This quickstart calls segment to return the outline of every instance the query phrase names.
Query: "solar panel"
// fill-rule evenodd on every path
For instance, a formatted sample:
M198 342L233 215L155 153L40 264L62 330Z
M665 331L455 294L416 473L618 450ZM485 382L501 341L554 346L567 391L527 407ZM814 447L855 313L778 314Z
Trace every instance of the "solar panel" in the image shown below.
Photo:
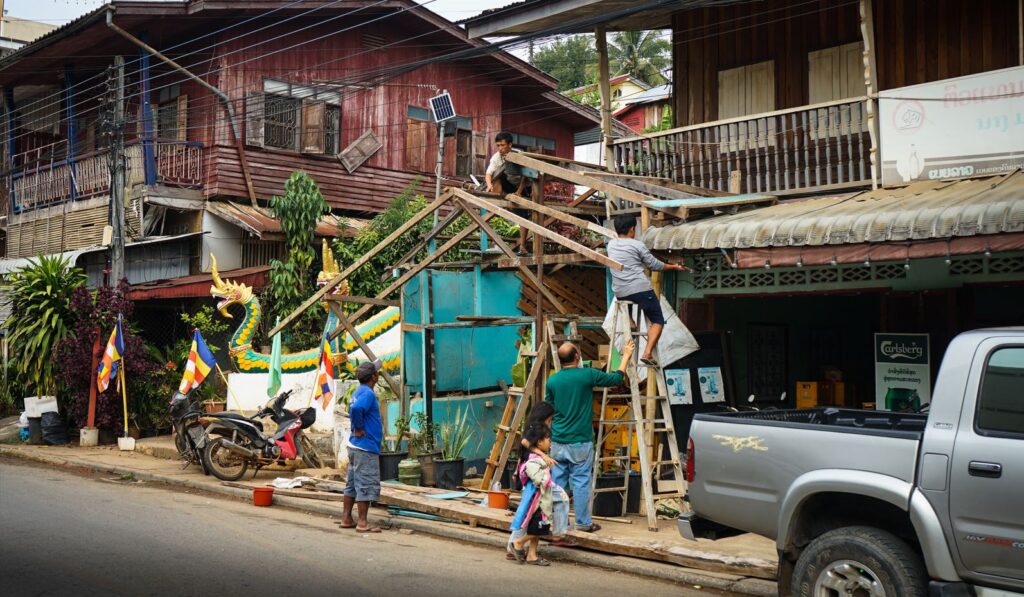
M450 94L446 91L437 96L430 98L430 103L435 122L443 122L456 117Z

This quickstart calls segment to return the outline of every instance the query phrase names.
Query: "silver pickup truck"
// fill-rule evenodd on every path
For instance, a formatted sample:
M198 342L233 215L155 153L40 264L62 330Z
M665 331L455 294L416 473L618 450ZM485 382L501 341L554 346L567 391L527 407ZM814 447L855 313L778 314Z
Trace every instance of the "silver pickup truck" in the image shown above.
M736 529L775 539L779 556L779 595L1001 595L1024 592L1024 328L978 330L961 334L949 346L939 372L928 415L826 408L696 415L691 428L687 459L688 496L693 512L681 516L678 526L683 537L718 536Z

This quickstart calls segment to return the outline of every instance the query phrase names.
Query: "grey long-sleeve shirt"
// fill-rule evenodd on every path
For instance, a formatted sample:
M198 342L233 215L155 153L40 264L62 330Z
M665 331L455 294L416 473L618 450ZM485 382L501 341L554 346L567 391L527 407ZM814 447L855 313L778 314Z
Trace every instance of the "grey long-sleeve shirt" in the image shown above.
M620 298L641 292L652 290L652 286L644 270L645 266L654 271L663 271L666 263L656 259L642 242L631 238L616 238L609 241L607 248L608 257L625 265L621 271L611 270L612 280L612 289L615 295Z

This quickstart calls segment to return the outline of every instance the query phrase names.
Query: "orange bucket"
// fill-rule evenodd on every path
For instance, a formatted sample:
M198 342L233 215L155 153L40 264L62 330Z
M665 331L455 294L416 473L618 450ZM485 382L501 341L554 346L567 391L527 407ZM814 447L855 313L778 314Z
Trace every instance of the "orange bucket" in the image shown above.
M510 496L508 491L487 491L488 507L498 509L506 510L509 508Z
M255 506L262 507L271 506L272 504L274 488L272 487L258 487L253 489L253 503Z

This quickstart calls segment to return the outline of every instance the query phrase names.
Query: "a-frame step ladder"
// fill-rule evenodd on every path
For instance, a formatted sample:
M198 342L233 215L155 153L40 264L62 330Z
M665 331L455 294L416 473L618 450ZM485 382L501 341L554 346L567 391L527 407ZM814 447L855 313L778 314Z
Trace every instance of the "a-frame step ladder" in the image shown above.
M647 396L641 393L638 371L640 349L639 342L627 366L629 394L613 394L607 389L603 390L599 420L591 497L591 510L597 493L617 492L621 494L623 515L627 504L632 457L631 453L633 437L637 439L643 498L650 531L658 531L655 500L674 497L682 498L686 493L682 462L676 437L664 374L659 360L659 367L653 369L657 385L657 396ZM628 332L624 342L632 338L646 337L646 332L638 332L642 312L635 303L620 301L613 317L612 350L618 343L618 339ZM622 486L597 489L596 481L604 462L618 461L623 471ZM624 455L604 456L604 444L610 431L624 426L628 429ZM629 408L619 417L607 419L608 405L625 400ZM665 465L671 465L672 479L658 479L656 492L654 476ZM663 438L669 446L670 459L662 460L660 455ZM637 314L637 326L634 327L630 311L634 307ZM644 408L652 403L654 408ZM607 366L610 370L611 358Z

